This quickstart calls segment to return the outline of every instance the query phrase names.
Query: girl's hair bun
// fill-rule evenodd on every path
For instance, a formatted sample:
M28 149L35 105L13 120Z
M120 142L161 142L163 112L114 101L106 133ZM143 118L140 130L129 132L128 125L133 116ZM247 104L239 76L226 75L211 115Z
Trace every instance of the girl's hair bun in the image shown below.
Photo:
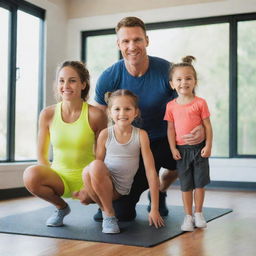
M184 63L193 64L191 63L197 59L193 56L186 56L182 58L182 62Z

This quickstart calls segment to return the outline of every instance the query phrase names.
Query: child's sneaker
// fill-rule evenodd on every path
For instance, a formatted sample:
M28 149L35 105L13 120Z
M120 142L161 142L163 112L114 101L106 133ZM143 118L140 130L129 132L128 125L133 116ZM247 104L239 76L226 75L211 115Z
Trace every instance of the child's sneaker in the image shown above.
M199 228L204 228L208 225L207 224L202 212L195 212L194 216L195 226Z
M120 231L119 227L117 223L118 220L117 219L115 216L111 216L111 217L105 215L103 211L102 213L103 213L102 231L104 233L114 234L115 233L120 233Z
M181 226L181 230L184 231L194 231L194 226L193 217L190 215L186 215L184 219L183 224Z
M47 222L46 220L46 225L52 227L56 227L63 226L63 221L64 217L70 213L70 211L71 211L69 206L68 205L63 209L56 209L50 218L48 218Z

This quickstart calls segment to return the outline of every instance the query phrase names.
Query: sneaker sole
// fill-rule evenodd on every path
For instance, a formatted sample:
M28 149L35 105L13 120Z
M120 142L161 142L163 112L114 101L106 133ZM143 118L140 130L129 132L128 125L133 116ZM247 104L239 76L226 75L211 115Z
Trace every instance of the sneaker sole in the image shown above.
M201 226L199 225L195 225L195 227L200 228L206 228L208 226L206 225Z
M189 229L181 228L182 231L189 232L193 232L195 230L193 229Z
M51 227L60 227L65 225L63 224L58 225L50 224L46 224L46 226Z
M108 231L102 230L102 233L109 234L117 234L121 232L119 231Z

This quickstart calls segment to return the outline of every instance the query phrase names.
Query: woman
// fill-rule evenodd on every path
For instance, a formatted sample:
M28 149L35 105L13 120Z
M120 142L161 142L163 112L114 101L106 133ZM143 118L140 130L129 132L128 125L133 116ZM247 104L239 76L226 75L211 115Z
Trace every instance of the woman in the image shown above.
M83 63L76 61L66 61L58 68L56 76L56 90L60 103L44 108L40 114L39 121L38 148L38 164L27 168L24 173L24 183L26 187L32 194L45 200L54 205L56 209L52 216L46 222L46 226L62 226L64 217L71 212L68 205L62 197L72 197L72 193L83 189L82 172L83 168L95 159L94 150L95 142L100 131L106 127L107 121L104 113L99 109L88 104L86 101L89 91L89 73ZM49 162L49 147L51 143L53 150L53 162Z

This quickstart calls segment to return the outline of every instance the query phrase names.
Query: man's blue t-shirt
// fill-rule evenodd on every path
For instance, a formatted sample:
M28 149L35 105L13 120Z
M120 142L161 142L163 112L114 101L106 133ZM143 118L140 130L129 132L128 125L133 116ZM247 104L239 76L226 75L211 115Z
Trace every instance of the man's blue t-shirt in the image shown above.
M163 59L155 57L149 56L149 67L146 73L139 77L135 77L129 74L125 66L124 60L119 61L104 71L97 81L96 90L95 101L102 105L106 105L104 98L105 93L114 91L120 89L126 89L131 91L139 97L139 106L141 113L141 117L142 121L140 125L136 125L148 132L150 140L153 141L157 139L165 137L167 134L167 122L163 120L165 112L166 104L171 100L176 97L176 93L170 88L169 81L169 75L170 63Z

